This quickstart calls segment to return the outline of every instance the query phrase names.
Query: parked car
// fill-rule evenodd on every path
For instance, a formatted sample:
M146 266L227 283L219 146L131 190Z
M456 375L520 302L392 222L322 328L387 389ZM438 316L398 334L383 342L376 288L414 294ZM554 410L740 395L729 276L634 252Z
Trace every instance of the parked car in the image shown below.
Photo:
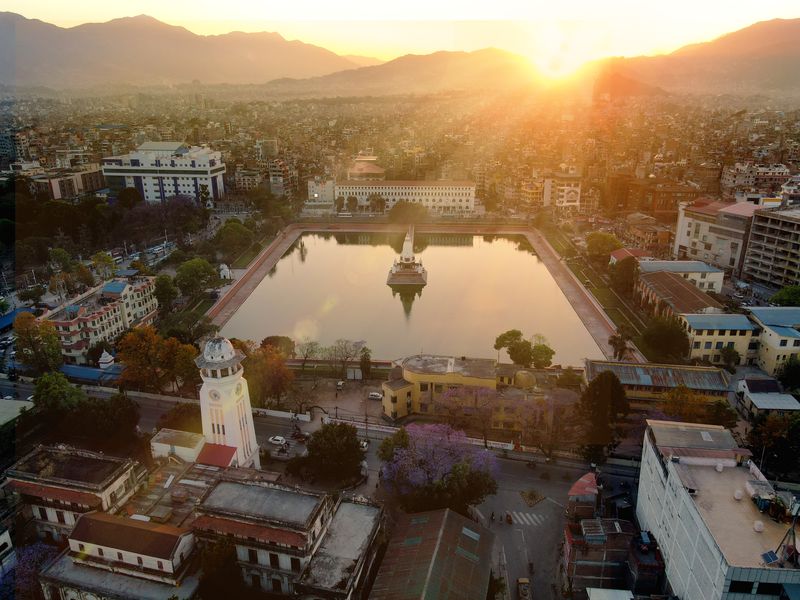
M519 600L532 600L531 591L530 580L527 578L517 578L517 588L518 596Z
M365 451L369 448L370 440L368 439L363 439L359 441L359 445L361 450Z
M286 440L284 437L280 436L272 436L268 438L268 442L271 444L278 446L283 446L286 444Z
M341 381L337 381L336 387L337 391L339 391L343 390L345 383L344 381L340 380Z
M371 392L367 395L370 400L381 400L384 398L383 397L382 393L378 392Z

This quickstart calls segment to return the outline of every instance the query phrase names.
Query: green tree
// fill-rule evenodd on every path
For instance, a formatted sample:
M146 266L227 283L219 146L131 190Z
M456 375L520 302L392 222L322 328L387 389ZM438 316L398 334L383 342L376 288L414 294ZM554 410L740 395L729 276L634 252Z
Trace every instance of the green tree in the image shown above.
M629 343L631 340L631 331L626 327L620 327L615 334L612 334L607 341L614 351L614 359L620 361L624 360L629 354L631 350Z
M32 313L27 312L18 314L14 321L13 327L17 337L17 359L23 364L39 373L58 370L63 361L60 340L53 324L49 320L38 321Z
M760 416L755 419L748 435L749 446L758 462L760 468L764 471L782 477L789 473L800 473L800 415L779 415L774 413L767 416Z
M638 279L639 273L639 265L637 260L632 257L628 257L617 263L610 268L611 285L620 295L630 297L633 293L634 287Z
M783 386L785 390L792 392L796 392L800 390L800 361L795 357L791 357L781 365L777 371L776 376Z
M584 422L584 442L582 449L585 458L590 461L599 464L605 461L607 455L619 442L621 438L620 420L624 418L629 412L629 405L625 391L618 378L611 371L604 371L595 377L588 385L582 394L578 407L579 412Z
M358 475L364 454L361 450L356 428L350 425L342 423L328 423L312 434L307 443L307 467L318 476L335 480L343 480Z
M622 247L621 243L614 235L603 232L591 232L586 236L587 252L590 259L595 262L602 265L608 265L610 258L610 253Z
M144 201L139 191L135 188L126 187L121 190L118 197L117 202L120 207L126 210L130 210Z
M578 387L583 384L583 379L579 372L571 367L568 367L562 371L557 380L557 387L568 388Z
M344 197L340 195L335 200L335 210L337 213L343 211L345 204L345 199Z
M543 343L533 344L531 355L534 367L538 369L549 367L552 363L552 359L556 352L546 344Z
M663 396L663 409L664 413L680 421L685 422L696 423L703 422L707 412L706 400L682 384L667 391Z
M529 368L533 362L534 358L534 353L533 346L530 341L523 339L511 342L507 348L508 354L513 363L524 367Z
M37 379L33 394L33 402L36 409L42 413L47 421L57 421L67 412L73 409L86 399L86 395L83 390L72 385L62 373L55 371L46 373Z
M83 264L79 264L74 271L75 277L78 282L84 286L91 287L95 285L95 280L94 276L89 268Z
M236 549L233 543L226 538L203 544L200 549L200 570L201 576L198 588L198 596L205 599L216 598L247 598L248 592L243 584L241 571L237 561Z
M382 213L385 211L386 201L380 194L370 194L367 199L369 203L370 211L373 212Z
M782 306L791 306L793 307L800 306L800 285L789 286L784 287L770 298L770 302Z
M514 329L504 332L496 337L494 347L495 350L499 351L510 346L513 343L523 339L523 333L519 330Z
M402 200L395 203L389 211L388 219L392 223L410 224L424 221L428 216L428 209L421 204L413 203Z
M158 423L158 429L165 428L196 433L203 433L201 412L199 404L178 402L170 410L160 416Z
M175 338L183 344L197 344L200 340L213 334L218 331L218 326L207 316L196 311L182 311L163 316L160 321L159 326L159 333L166 338Z
M136 328L124 335L118 345L118 360L125 365L120 380L121 386L148 391L161 392L169 385L178 388L184 385L194 385L200 376L193 362L198 350L192 345L182 343L174 338L163 339L150 325Z
M218 245L222 250L227 260L230 261L238 256L252 245L254 238L252 231L245 227L242 223L235 219L229 219L220 229L216 235L216 241Z
M164 313L168 313L171 309L174 302L177 298L179 294L179 290L175 285L172 278L166 274L161 274L156 277L155 282L154 295L158 302L160 312Z
M295 343L290 337L286 336L273 335L265 337L261 342L260 346L263 348L270 346L277 350L286 358L294 358L296 354Z
M95 271L100 278L104 280L111 278L115 271L115 265L113 257L108 252L98 252L91 256L91 260Z
M243 365L246 373L250 390L250 395L255 407L264 407L269 406L274 403L280 406L282 398L291 388L294 380L294 373L287 367L284 356L275 346L269 346L254 348L247 345L246 358Z
M739 418L737 412L729 404L726 400L718 400L706 406L706 413L705 422L711 424L720 425L728 429L733 429L737 426Z
M10 305L6 299L4 298L0 298L0 315L7 313L10 309Z
M358 199L354 196L348 196L346 202L348 212L356 212L358 208Z
M409 436L405 427L402 427L393 434L383 439L378 449L377 454L378 458L383 462L387 462L392 460L396 449L400 448L407 449L409 446Z
M737 364L738 366L741 361L741 355L733 346L726 346L720 351L720 355L728 371L735 373Z
M651 320L641 336L650 351L650 358L656 362L683 362L688 355L690 348L690 342L685 330L676 319L656 318Z
M184 296L193 297L214 284L217 279L217 273L213 266L206 260L202 258L195 258L182 263L177 269L174 281Z
M49 250L49 261L59 270L65 272L71 272L74 263L69 253L62 248L53 248Z
M22 302L34 304L40 303L42 297L47 291L45 287L41 285L36 285L32 287L18 292L17 297Z
M368 347L365 346L361 348L360 355L360 360L359 360L362 377L365 380L369 379L371 374L371 369L372 363L371 352Z

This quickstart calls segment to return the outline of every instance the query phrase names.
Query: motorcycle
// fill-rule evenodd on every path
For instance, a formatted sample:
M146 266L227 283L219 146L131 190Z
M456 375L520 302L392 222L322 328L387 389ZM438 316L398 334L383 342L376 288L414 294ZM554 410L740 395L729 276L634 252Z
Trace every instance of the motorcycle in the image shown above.
M512 518L511 514L507 512L505 517L506 521L508 524L512 524Z

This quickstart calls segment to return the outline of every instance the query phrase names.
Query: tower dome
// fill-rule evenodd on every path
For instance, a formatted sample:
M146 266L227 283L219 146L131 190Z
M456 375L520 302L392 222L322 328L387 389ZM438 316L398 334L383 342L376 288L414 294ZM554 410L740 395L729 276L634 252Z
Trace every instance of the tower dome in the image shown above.
M233 366L241 362L244 357L241 351L237 350L228 339L220 336L216 336L207 341L202 354L195 359L196 365L202 369L220 369Z

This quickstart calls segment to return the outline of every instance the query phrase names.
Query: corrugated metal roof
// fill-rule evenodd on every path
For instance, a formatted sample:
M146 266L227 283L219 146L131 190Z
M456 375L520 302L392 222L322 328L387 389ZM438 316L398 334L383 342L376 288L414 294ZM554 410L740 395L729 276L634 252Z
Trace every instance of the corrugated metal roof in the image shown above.
M677 314L693 314L708 308L722 312L722 305L679 274L667 271L658 271L640 274L640 281L662 301L668 304Z
M794 328L800 326L800 307L754 307L750 309L750 314L766 327L770 328L783 337L800 337L800 335Z
M756 326L744 315L740 314L685 314L681 317L695 330L710 329L723 330L755 330Z
M640 271L648 273L653 272L664 271L678 273L693 273L697 272L714 273L722 273L723 270L700 261L679 261L657 260L647 260L639 262Z
M698 367L671 365L632 363L592 360L586 360L586 376L589 381L602 372L607 371L613 372L624 386L641 386L663 388L670 388L682 385L692 390L713 391L728 391L728 385L724 374L720 369L709 367Z
M751 393L747 395L758 410L800 410L800 404L791 394L775 393Z
M128 283L124 281L110 281L103 286L102 291L104 293L121 294L124 290L127 287Z

